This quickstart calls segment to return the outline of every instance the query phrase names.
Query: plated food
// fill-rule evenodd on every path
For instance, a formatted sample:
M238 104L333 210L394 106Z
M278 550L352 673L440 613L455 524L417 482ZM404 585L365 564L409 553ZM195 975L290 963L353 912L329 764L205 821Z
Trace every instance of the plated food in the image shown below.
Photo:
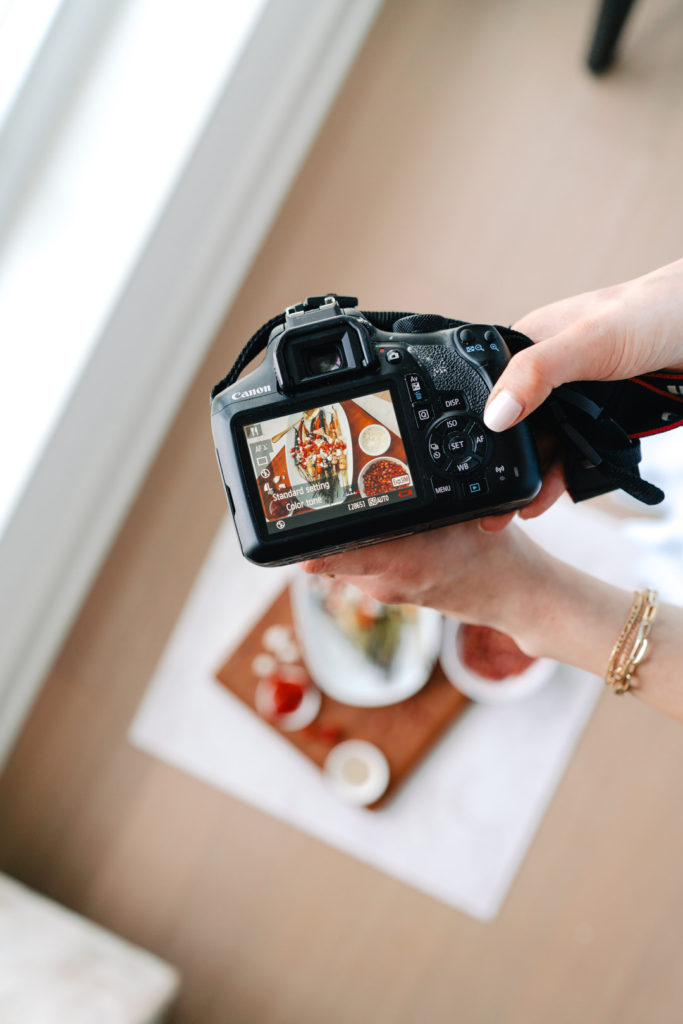
M303 416L296 425L294 444L288 451L299 475L304 481L313 484L326 480L332 481L339 477L342 487L348 486L348 444L343 434L340 420L341 408L334 405L319 408L309 421Z
M356 588L337 580L333 580L319 591L322 608L337 627L368 660L384 670L389 671L400 644L402 628L416 621L417 609L413 606L387 605L373 599Z
M325 693L344 704L360 707L379 707L398 703L418 693L427 682L435 665L441 642L442 616L433 609L387 605L369 599L355 587L338 581L298 574L293 580L291 594L297 635L306 665L317 686Z

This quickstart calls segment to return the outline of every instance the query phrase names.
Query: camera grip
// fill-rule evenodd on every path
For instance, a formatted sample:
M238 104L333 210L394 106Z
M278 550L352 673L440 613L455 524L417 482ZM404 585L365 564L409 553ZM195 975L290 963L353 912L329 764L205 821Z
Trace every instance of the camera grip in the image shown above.
M482 415L490 390L481 373L453 348L431 343L423 345L413 344L408 345L408 352L421 366L437 391L449 392L460 391L467 394L470 410L477 415Z

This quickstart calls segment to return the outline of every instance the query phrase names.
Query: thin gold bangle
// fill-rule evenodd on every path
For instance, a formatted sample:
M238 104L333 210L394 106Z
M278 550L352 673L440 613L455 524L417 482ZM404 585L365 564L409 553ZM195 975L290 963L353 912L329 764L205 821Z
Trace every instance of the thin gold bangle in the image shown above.
M657 611L657 592L650 588L644 591L637 591L629 614L611 653L604 682L617 694L623 694L632 688L632 681L638 666L646 655L650 643L649 636Z

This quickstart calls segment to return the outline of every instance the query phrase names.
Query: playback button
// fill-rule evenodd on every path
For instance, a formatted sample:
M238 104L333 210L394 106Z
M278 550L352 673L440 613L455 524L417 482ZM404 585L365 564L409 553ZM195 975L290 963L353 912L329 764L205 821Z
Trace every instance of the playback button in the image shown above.
M481 479L469 481L463 485L463 489L467 497L476 497L488 493L488 486L485 478L481 478Z

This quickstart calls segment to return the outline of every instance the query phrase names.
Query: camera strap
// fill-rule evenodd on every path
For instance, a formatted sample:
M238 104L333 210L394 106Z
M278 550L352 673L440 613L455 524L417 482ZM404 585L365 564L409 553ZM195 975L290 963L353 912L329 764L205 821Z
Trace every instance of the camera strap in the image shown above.
M642 456L640 438L664 432L683 425L683 374L664 370L618 381L577 381L557 387L530 419L533 425L557 438L568 490L575 503L619 488L647 505L659 504L664 498L664 491L640 477L638 466ZM467 322L438 315L391 311L362 311L361 315L376 329L399 334L426 333L463 326ZM286 314L282 313L267 321L247 342L229 372L211 391L211 398L235 382L248 364L265 349L273 328L285 324ZM287 314L317 309L332 296L341 309L357 308L357 298L328 294L309 298L287 310ZM534 343L529 338L511 328L496 326L513 355Z

